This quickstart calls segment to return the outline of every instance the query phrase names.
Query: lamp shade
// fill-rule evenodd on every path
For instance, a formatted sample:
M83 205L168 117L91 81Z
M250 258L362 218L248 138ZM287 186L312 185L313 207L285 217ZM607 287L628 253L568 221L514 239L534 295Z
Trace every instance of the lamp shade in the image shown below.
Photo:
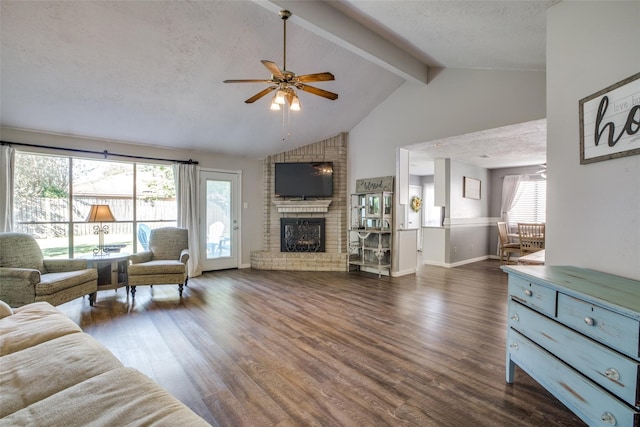
M111 211L109 205L92 205L89 213L86 219L86 222L112 222L116 221L116 220Z

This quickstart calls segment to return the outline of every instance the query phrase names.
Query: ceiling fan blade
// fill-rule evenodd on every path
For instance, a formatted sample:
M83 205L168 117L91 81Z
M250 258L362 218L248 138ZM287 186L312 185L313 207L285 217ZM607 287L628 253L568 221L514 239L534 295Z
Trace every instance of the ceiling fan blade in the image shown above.
M246 100L245 103L252 103L261 98L270 92L276 89L278 87L276 86L270 86Z
M338 94L333 93L328 91L311 86L306 85L301 83L299 83L295 85L299 89L331 100L335 100L338 98Z
M299 81L305 83L309 82L330 81L335 80L335 79L334 75L328 72L323 72L325 73L319 73L297 76L298 80Z
M230 80L225 80L222 82L227 83L272 83L272 81L271 80L259 79L239 79L241 80L236 79L232 79Z
M273 76L278 78L279 79L283 80L285 79L284 75L276 63L266 60L261 60L262 64L270 71Z

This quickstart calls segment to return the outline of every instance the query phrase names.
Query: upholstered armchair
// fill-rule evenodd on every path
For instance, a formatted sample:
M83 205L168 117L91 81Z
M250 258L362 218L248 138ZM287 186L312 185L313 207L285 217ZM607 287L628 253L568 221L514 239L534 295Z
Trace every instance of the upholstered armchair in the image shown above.
M92 306L97 289L97 270L88 268L87 260L61 259L44 259L41 249L33 236L23 233L4 232L0 234L0 299L13 307L19 307L33 302L44 301L57 305L64 303L85 295L89 295L89 302Z
M189 258L188 241L188 229L173 227L165 227L150 230L148 250L131 255L131 264L128 268L128 283L130 287L132 297L135 297L136 287L144 285L178 284L179 295L182 296L183 286L187 284L188 277L187 262Z

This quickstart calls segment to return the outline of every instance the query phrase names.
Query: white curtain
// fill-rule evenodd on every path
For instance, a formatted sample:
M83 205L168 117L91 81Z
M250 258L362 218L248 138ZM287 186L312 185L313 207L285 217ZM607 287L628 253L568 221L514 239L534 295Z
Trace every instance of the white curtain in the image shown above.
M519 183L527 179L527 177L523 175L508 175L504 177L502 189L501 214L501 221L507 222L507 227L509 227L509 212L515 203ZM496 253L500 254L500 239L498 235L497 249Z
M13 201L14 197L13 193L14 183L15 159L15 148L3 144L0 148L0 232L9 232L13 230Z
M202 274L202 268L200 264L200 244L199 211L198 182L198 170L197 165L191 164L176 164L174 167L174 173L176 185L176 192L178 209L177 222L178 226L189 230L188 233L190 257L188 262L189 276L194 277Z
M518 188L519 183L525 180L527 176L519 175L508 175L504 177L502 189L501 216L501 220L504 221L509 222L508 213L513 206L516 200L516 196Z

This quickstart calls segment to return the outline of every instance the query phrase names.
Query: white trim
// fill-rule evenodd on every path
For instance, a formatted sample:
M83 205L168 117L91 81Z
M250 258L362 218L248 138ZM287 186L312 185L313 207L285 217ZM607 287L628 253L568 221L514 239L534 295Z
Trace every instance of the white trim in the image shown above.
M391 272L391 276L394 277L398 277L406 275L415 274L416 272L416 268L409 268L411 269L407 269L400 271L395 271Z
M328 212L329 205L333 202L331 200L327 199L323 200L274 200L273 203L276 207L279 213L323 213Z
M491 226L495 226L496 222L500 220L498 217L480 217L476 218L445 218L444 224L444 228L471 227Z
M426 261L422 263L425 265L438 266L448 268L452 268L460 266L467 264L473 263L489 259L495 256L486 255L484 256L478 257L464 260L453 263L448 263L432 262Z

